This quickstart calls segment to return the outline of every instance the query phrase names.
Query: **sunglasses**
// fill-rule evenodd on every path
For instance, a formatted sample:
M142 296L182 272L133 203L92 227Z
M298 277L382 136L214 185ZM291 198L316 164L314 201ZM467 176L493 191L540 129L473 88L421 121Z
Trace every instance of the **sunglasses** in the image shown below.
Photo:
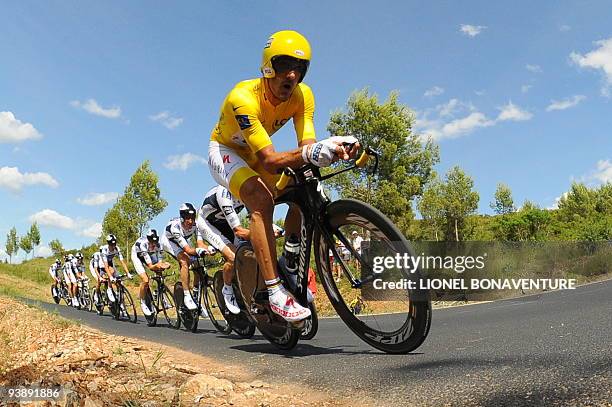
M300 72L303 76L308 68L309 62L304 60L299 59L288 56L279 56L272 59L272 65L274 70L278 73L282 73L287 72L293 70Z

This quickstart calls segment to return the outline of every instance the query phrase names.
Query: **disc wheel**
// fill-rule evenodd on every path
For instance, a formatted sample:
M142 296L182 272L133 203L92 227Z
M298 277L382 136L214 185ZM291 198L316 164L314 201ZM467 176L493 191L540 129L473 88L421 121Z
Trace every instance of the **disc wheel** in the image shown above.
M266 339L280 349L285 351L292 349L296 346L299 339L299 329L290 324L281 317L273 313L269 308L266 288L262 277L259 272L256 259L251 245L247 243L240 246L237 251L235 259L236 277L245 307L245 309L249 309L253 306L260 309L260 313L254 317L258 329ZM264 311L268 315L261 315Z
M300 339L305 340L309 340L313 339L318 331L318 317L316 307L313 301L312 303L309 303L309 308L311 312L311 316L304 320L305 325L304 326L300 333Z

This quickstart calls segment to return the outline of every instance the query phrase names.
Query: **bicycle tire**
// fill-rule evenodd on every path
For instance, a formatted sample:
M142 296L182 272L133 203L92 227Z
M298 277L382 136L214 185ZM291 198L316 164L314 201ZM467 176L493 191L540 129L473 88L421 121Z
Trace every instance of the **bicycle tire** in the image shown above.
M162 299L158 301L161 301L162 311L167 322L169 327L177 330L180 326L180 320L178 317L178 308L175 304L174 298L167 286L165 284L160 288ZM170 309L174 309L177 317L173 320L170 313ZM167 308L166 305L170 305ZM166 303L164 303L164 298Z
M93 292L92 295L92 301L94 301L97 314L101 317L104 313L104 304L108 302L106 298L106 294L105 293L103 294L104 291L100 289L100 290L97 289L93 291L98 293L98 300L96 303L93 297Z
M56 291L57 295L54 295L54 288L55 287L51 286L51 295L55 304L59 304L61 300L59 293L59 288L55 288L55 293Z
M179 320L177 328L182 324L186 330L194 332L193 329L194 325L193 320L198 317L197 310L193 311L189 310L184 304L184 292L183 287L181 281L175 283L174 290L174 297L177 310L177 320ZM196 321L195 329L197 330L197 323Z
M120 290L119 288L120 294L120 304L123 304L125 312L127 316L127 320L133 323L137 323L137 316L135 304L129 291L125 286L121 285Z
M309 308L311 312L311 316L305 320L305 326L300 332L300 340L309 340L313 339L318 331L318 316L315 304L313 303L309 303Z
M232 329L227 320L225 319L222 305L217 295L218 278L217 278L219 271L213 277L207 276L204 286L204 302L210 321L219 332L225 334L229 334ZM221 286L223 285L222 274L221 276ZM225 301L222 298L221 301Z
M249 242L240 246L236 252L235 263L236 278L238 283L241 298L245 305L245 309L250 308L252 298L246 298L243 294L243 290L256 292L252 289L257 287L258 291L265 286L259 272L257 262L254 255L253 249ZM269 318L264 320L263 318L256 320L256 327L267 340L278 348L285 351L293 349L296 346L299 339L299 330L289 324L281 317L269 311ZM271 319L275 322L270 323Z
M359 318L350 311L349 304L335 283L330 264L328 251L332 242L327 242L321 231L317 228L314 235L315 255L315 261L320 280L336 312L349 328L361 339L375 348L387 353L398 354L408 353L418 348L427 337L431 322L431 305L426 292L419 292L418 299L413 300L409 298L410 292L406 290L407 308L406 314L387 314L378 317L382 320L394 318L403 315L407 318L399 328L388 331L382 331L379 327L375 328L368 324L371 320L378 325L376 316L371 315L367 317ZM352 199L343 199L332 203L326 208L325 223L330 232L335 231L339 233L341 227L357 227L368 228L376 238L384 239L397 252L412 253L408 243L404 236L384 214L366 203Z
M145 295L145 299L144 297L145 302L148 306L152 313L151 315L147 315L143 312L144 317L148 326L153 327L157 324L157 311L158 307L157 306L162 299L158 299L157 304L154 303L150 288L148 286Z
M224 317L228 323L229 327L228 335L232 331L233 331L243 338L250 338L254 335L256 328L255 324L251 321L244 310L245 306L237 286L233 287L237 302L241 310L239 314L232 314L226 307L222 292L222 288L224 284L223 279L223 271L220 270L215 273L215 292L217 297L217 301Z

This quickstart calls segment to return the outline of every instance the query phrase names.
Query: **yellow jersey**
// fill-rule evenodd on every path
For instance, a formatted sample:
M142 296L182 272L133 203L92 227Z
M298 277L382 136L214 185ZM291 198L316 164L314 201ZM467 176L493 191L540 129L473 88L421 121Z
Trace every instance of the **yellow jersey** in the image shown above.
M229 92L222 105L219 120L211 135L211 140L217 142L235 150L251 167L257 166L257 159L255 153L265 147L272 144L271 136L292 118L296 133L298 146L303 140L315 139L315 133L313 119L315 103L311 89L303 83L299 83L288 100L274 107L267 97L263 78L241 81Z

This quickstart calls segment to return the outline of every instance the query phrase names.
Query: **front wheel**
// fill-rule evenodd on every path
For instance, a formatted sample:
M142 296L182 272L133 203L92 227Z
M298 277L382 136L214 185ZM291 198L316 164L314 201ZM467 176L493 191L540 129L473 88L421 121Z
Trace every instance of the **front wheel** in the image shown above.
M178 316L177 306L175 306L175 302L173 297L168 287L164 284L161 289L161 304L164 316L170 328L178 329L180 326L180 320Z
M157 321L157 305L153 298L150 288L146 288L144 301L151 312L150 316L143 312L147 325L147 326L152 327L156 325Z
M129 292L125 287L121 286L118 291L119 293L119 305L117 315L119 316L115 319L125 319L131 322L136 323L137 321L137 317L135 305Z
M215 272L214 277L206 276L204 295L204 301L209 318L211 322L220 333L229 334L232 329L225 317L223 312L226 312L223 295L219 296L217 294L222 290L223 284L222 270Z
M51 286L51 295L55 304L59 304L60 300L61 300L59 290L59 288L55 286Z
M408 255L412 257L412 251L406 239L387 217L376 209L360 201L349 199L332 202L326 209L324 230L316 229L314 239L316 264L320 279L329 299L337 313L349 328L361 339L375 348L388 353L401 354L413 351L423 343L429 331L431 320L431 305L427 292L422 290L377 290L371 282L376 278L381 278L385 281L397 281L403 278L416 279L420 278L420 271L407 274L405 268L385 269L382 274L372 275L372 259L381 256L385 258ZM342 258L336 249L334 240L338 239L347 246L351 245L350 235L355 231L363 237L359 259L350 259ZM362 312L357 315L351 312L351 304L363 304Z

